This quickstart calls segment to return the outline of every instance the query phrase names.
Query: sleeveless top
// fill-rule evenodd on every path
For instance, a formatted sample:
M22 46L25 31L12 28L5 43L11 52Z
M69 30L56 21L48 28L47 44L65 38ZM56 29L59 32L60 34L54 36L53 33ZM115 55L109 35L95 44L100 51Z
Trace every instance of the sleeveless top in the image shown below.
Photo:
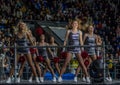
M73 46L76 45L74 46L80 45L80 40L79 39L80 35L80 31L79 31L75 33L71 32L73 31L71 29L68 37L68 44L69 46ZM69 52L76 53L80 53L80 47L68 47L67 50Z
M95 35L91 36L87 36L86 41L86 45L93 46L97 45L96 44L95 39ZM89 55L95 55L95 47L86 47L86 51L87 51Z
M45 57L45 58L48 57L47 51L46 47L42 47L38 48L39 55Z
M32 48L32 47L30 49L30 53L33 54L37 53L36 52L36 48ZM28 45L31 46L34 46L29 42L28 41ZM31 38L34 42L35 38L34 37Z
M24 35L22 38L20 38L17 36L16 42L18 46L23 46L24 48L19 48L17 50L18 53L24 53L24 54L29 52L29 48L25 48L26 45L27 47L28 45L28 41Z
M53 57L57 57L56 48L50 48L53 54Z

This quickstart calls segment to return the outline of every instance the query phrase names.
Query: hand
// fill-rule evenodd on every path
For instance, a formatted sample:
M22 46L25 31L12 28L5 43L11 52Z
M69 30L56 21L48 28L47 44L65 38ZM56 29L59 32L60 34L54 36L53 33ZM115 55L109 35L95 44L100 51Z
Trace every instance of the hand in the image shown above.
M65 52L65 48L64 49L63 47L62 52Z
M84 50L83 46L81 49L82 53Z

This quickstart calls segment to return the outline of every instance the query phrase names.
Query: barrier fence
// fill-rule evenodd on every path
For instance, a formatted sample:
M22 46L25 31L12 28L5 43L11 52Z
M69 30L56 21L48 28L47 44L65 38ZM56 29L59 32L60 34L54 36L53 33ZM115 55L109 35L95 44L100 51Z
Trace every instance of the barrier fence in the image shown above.
M47 48L57 48L61 49L69 47L78 47L82 48L91 47L97 47L95 48L100 47L102 48L101 52L102 50L102 57L103 65L102 63L103 67L102 65L103 69L102 69L104 73L103 74L103 83L107 82L105 81L106 77L107 74L109 74L105 72L107 71L106 64L106 57L105 53L106 55L105 47L109 45L105 45L104 43L101 45L87 46L89 45L77 46L32 46L20 47L16 45L16 44L15 42L14 46L9 46L7 47L1 46L1 50L3 48L10 48L14 49L14 53L15 57L14 55L15 63L14 61L15 69L14 78L14 82L11 83L16 83L17 76L18 70L17 59L16 55L17 57L17 49L20 48L44 48L42 47ZM4 72L4 66L3 66L5 55L1 55L6 53L4 52L3 54L1 51L0 62L0 72L1 70L0 78L4 77L2 76ZM113 75L112 78L114 76L116 79L116 74L117 76L119 70L117 68L113 69L115 70L112 75ZM27 64L27 69L26 67L27 72L25 74L27 75L29 72L29 67L27 63L26 66ZM0 80L1 82L2 83L6 83L6 80L7 78L3 79ZM69 65L68 71L69 70L70 70L72 66ZM81 70L80 75L82 75L83 74ZM64 62L64 58L63 60L62 64Z

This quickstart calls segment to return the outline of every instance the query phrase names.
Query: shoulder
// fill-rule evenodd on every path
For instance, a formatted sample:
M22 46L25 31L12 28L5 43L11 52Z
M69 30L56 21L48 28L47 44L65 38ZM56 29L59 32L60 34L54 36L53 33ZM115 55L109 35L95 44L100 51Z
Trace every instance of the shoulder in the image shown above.
M26 33L24 34L29 36L31 34L28 32L24 32Z
M57 46L56 42L54 45Z
M49 46L50 44L46 42L45 41L45 45Z
M99 36L96 34L94 34L94 37L97 38Z
M81 34L82 34L82 31L80 30L77 31Z
M87 37L88 35L88 33L85 33L84 36Z
M69 29L65 32L70 33L72 31Z

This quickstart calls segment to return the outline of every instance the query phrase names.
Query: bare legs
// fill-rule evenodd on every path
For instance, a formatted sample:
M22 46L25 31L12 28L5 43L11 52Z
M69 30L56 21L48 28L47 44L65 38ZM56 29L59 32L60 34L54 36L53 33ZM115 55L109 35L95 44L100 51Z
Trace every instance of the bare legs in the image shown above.
M65 62L62 67L60 74L60 78L62 75L66 70L66 68L70 61L72 57L72 54L71 53L67 53L67 58L66 56Z
M60 74L60 68L58 63L55 63L55 67L57 70L58 74Z
M37 82L39 82L38 78L37 80L37 75L36 70L33 63L31 56L31 54L29 53L27 54L23 54L26 56L26 60L27 60L31 68L33 73L36 78ZM8 78L7 83L11 83L11 78L10 77L13 75L14 71L14 65L13 65L10 71L9 78ZM19 74L18 76L20 79L21 74L22 75L25 63L26 62L23 62L19 71ZM17 58L17 63L20 57L20 55L18 55ZM20 81L20 80L19 78L19 83Z
M71 59L72 55L73 54L69 53L68 52L67 57L64 64L63 65L62 69L61 70L60 75L58 79L58 82L61 82L62 80L61 75L62 77L62 75L66 70L66 68L69 63ZM86 66L84 65L84 61L83 60L80 53L77 53L75 54L81 67L82 67L83 71L84 72L86 77L89 77L89 74L88 74ZM80 67L77 68L79 69L75 72L78 73L79 73ZM90 82L89 79L88 82Z

